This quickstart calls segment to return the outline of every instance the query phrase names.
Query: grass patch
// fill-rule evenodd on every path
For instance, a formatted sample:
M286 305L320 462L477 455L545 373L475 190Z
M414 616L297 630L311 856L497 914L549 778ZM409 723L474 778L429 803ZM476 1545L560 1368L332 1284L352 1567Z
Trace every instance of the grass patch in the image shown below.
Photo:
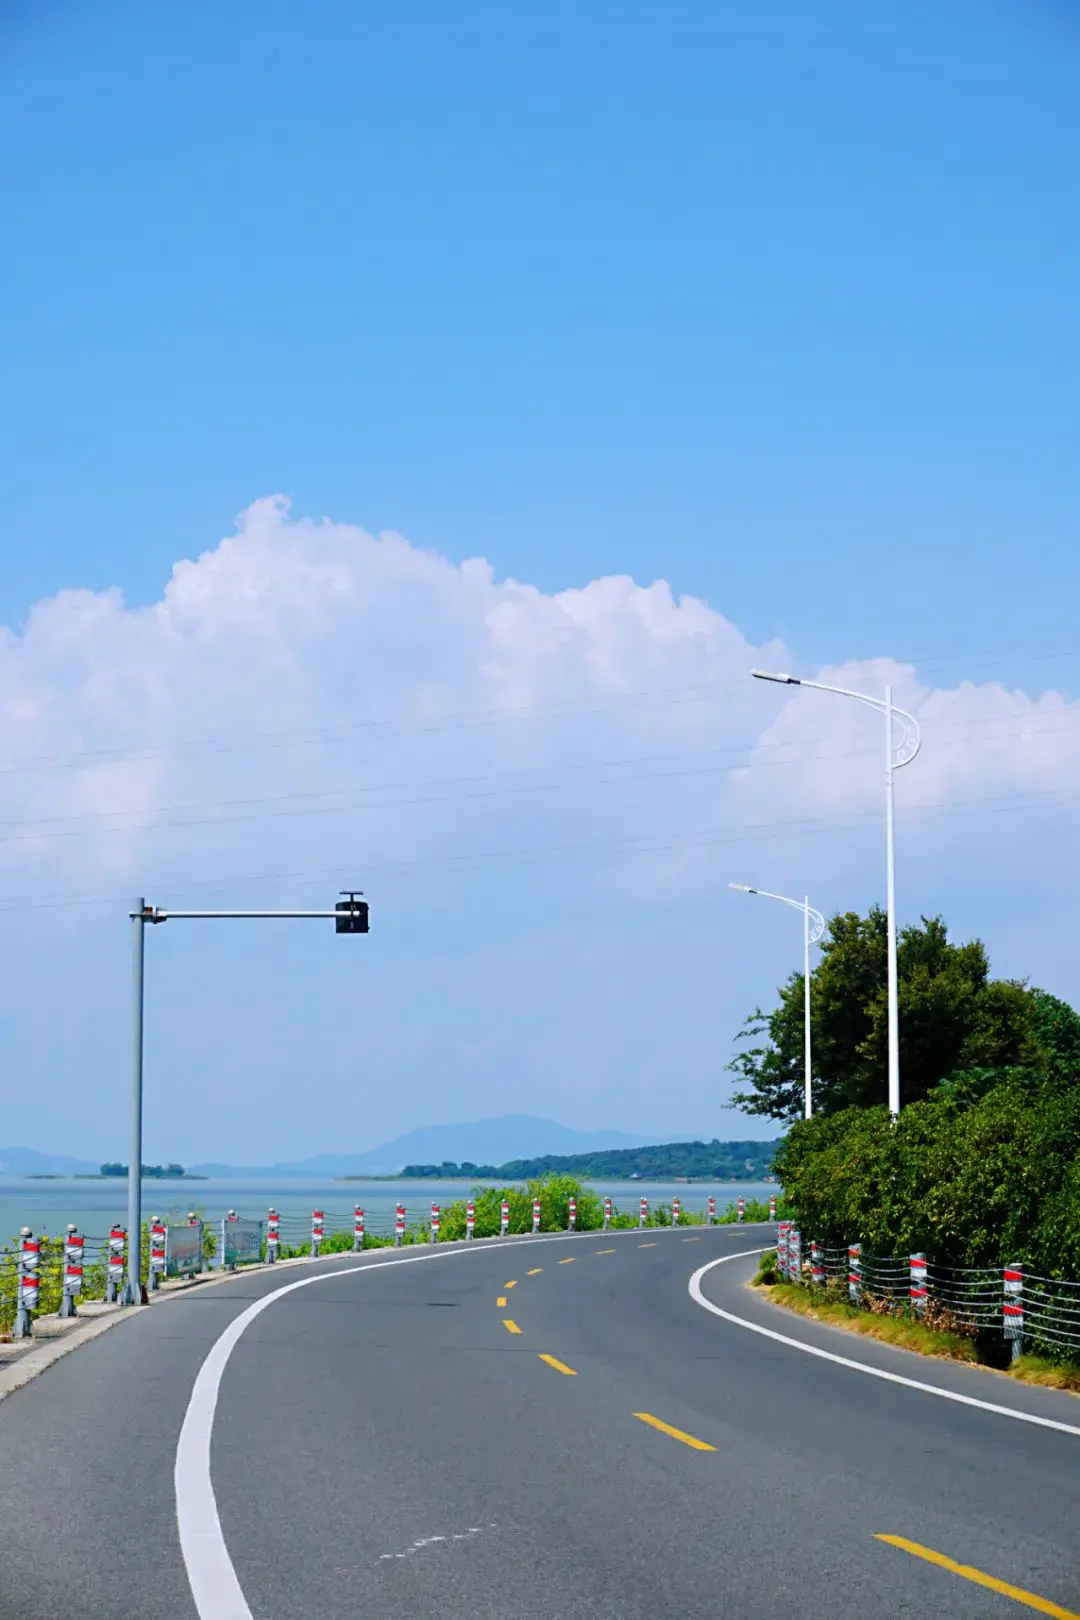
M963 1334L928 1326L904 1314L881 1314L858 1308L846 1301L829 1298L820 1292L795 1284L778 1282L769 1287L769 1297L777 1303L811 1319L843 1327L897 1347L953 1360L978 1363L976 1348L971 1338Z
M1057 1363L1033 1354L1026 1354L1018 1357L1009 1369L1011 1375L1024 1382L1067 1391L1080 1394L1080 1366Z

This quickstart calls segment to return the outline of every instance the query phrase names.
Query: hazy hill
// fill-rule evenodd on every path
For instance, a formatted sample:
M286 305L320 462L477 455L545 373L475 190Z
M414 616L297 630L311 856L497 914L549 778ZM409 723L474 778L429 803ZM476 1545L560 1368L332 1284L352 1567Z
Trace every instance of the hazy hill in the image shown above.
M439 1163L445 1160L497 1164L549 1154L573 1154L639 1146L648 1140L647 1133L632 1134L616 1130L580 1131L540 1117L514 1115L472 1122L421 1127L370 1150L344 1154L327 1154L260 1167L206 1163L190 1166L193 1172L209 1176L312 1177L397 1173L410 1163Z

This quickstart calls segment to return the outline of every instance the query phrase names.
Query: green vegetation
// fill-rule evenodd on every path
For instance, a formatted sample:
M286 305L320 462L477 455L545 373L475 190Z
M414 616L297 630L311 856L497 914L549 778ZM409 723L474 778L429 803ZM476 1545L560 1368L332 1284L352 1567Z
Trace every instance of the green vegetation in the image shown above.
M894 1122L884 1106L887 1064L884 916L876 910L863 918L850 914L832 919L811 987L815 1058L815 1118L795 1118L802 1096L802 978L796 975L781 989L778 1007L767 1017L757 1013L746 1031L764 1042L738 1055L732 1066L747 1084L737 1101L749 1112L794 1120L774 1156L774 1169L804 1234L831 1248L859 1241L871 1256L925 1252L932 1266L993 1267L1015 1260L1045 1279L1080 1279L1080 1016L1067 1003L1019 981L991 979L983 944L952 945L940 917L901 931L899 949L902 1112Z
M951 943L940 916L901 930L899 938L900 1058L905 1107L947 1087L963 1101L973 1101L1013 1070L1042 1078L1080 1075L1080 1017L1066 1004L1017 980L991 980L985 947L977 940L961 946ZM831 919L821 946L821 960L811 975L815 1113L825 1115L851 1107L870 1107L885 1099L887 1062L886 915L876 907L863 918L851 912ZM747 1020L739 1040L753 1042L728 1065L744 1085L734 1100L747 1112L792 1122L801 1115L803 1095L803 975L794 973L781 989L778 1006L767 1016L758 1010Z
M760 1180L770 1173L776 1141L721 1141L665 1144L574 1155L549 1155L533 1159L515 1160L499 1166L446 1162L439 1165L408 1165L403 1173L406 1177L428 1179L466 1179L475 1178L513 1182L530 1181L545 1177L567 1175L585 1179L608 1180L636 1178L646 1180Z
M187 1177L183 1165L171 1163L167 1165L141 1165L141 1179L179 1179ZM101 1165L100 1173L101 1177L117 1177L128 1178L129 1164L119 1162L109 1162Z

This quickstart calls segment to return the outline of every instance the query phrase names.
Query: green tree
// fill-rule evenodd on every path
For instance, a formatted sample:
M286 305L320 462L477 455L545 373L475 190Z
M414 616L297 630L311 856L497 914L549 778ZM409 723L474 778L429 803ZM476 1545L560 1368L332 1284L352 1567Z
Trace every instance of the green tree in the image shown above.
M986 950L979 940L960 945L950 942L944 921L938 916L901 930L898 941L901 1073L905 1105L929 1095L940 1083L962 1075L981 1092L1005 1069L1026 1064L1041 1071L1053 1060L1064 1070L1080 1047L1080 1021L1069 1007L1014 981L991 981ZM884 1101L887 1081L887 941L885 912L875 907L864 917L849 912L831 919L811 981L815 1111L826 1115L850 1107L872 1107ZM743 1083L734 1100L745 1111L791 1121L801 1113L803 1092L803 975L794 973L780 992L779 1004L768 1016L758 1009L747 1021L739 1038L747 1043L728 1066Z

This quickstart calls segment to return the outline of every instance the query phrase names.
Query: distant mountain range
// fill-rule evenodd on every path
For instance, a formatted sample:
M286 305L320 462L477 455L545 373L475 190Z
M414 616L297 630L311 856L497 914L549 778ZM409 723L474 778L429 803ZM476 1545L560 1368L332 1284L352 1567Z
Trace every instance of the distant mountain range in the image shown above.
M444 1161L495 1164L541 1156L577 1154L643 1146L658 1140L653 1135L612 1130L581 1131L538 1116L514 1115L465 1123L420 1127L373 1149L344 1154L328 1154L258 1166L211 1162L185 1166L190 1173L213 1177L243 1179L311 1179L399 1173L406 1164L439 1164ZM38 1174L72 1175L98 1172L100 1163L18 1147L0 1148L0 1175L24 1176ZM659 1139L664 1142L686 1140L687 1132Z
M474 1122L421 1127L370 1150L349 1154L328 1154L261 1167L204 1163L189 1167L200 1175L272 1178L327 1177L390 1174L399 1173L406 1164L451 1162L499 1163L546 1154L570 1154L643 1146L648 1133L632 1134L620 1131L580 1131L537 1116L506 1116Z

